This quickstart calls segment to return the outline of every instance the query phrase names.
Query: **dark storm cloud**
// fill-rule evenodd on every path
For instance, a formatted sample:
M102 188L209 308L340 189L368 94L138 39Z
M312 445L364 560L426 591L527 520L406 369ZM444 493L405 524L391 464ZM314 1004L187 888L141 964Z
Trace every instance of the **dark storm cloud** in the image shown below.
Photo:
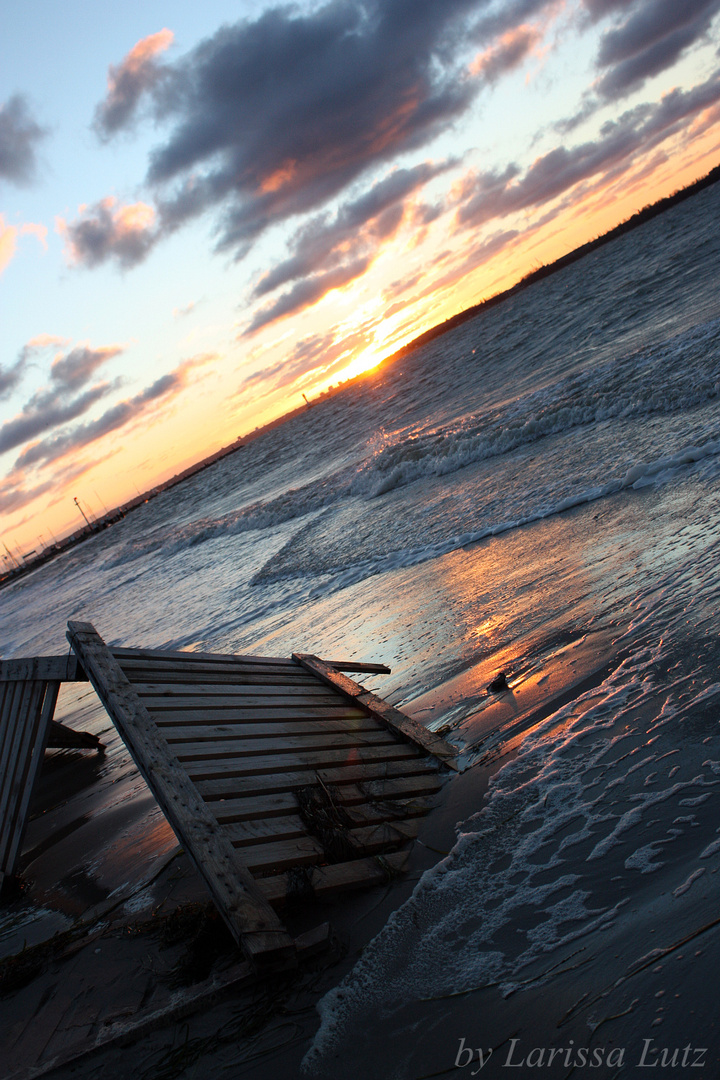
M105 100L98 105L95 115L94 126L101 138L108 138L121 129L126 127L134 120L141 98L161 81L165 74L163 66L158 63L157 55L169 47L173 39L172 31L165 29L139 41L119 64L110 66L108 74L108 92Z
M26 184L34 178L37 165L36 151L38 142L47 134L46 130L40 127L31 115L26 99L17 93L0 107L0 178L19 184Z
M503 172L488 172L478 175L471 187L466 188L463 205L458 209L457 220L461 226L475 226L517 211L540 206L566 192L580 182L612 169L619 173L629 167L639 153L644 153L683 128L687 119L720 101L720 71L705 82L686 92L676 89L666 95L656 104L640 106L603 125L598 139L569 148L557 147L536 160L520 179L517 166L511 165Z
M72 222L63 223L62 230L66 238L70 258L74 264L91 268L113 260L126 269L138 264L146 257L160 237L154 222L154 211L144 203L133 206L118 206L115 199L110 197L83 209L79 217Z

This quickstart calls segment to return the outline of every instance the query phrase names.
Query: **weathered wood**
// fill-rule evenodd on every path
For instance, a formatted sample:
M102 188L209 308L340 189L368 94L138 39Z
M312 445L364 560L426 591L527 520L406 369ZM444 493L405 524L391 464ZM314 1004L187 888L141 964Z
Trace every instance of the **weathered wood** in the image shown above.
M364 783L381 780L403 778L417 775L437 777L437 765L425 757L417 756L397 761L377 762L354 766L348 765L341 767L315 769L307 767L290 772L247 775L227 775L205 780L197 778L195 782L201 795L208 800L232 797L253 797L280 791L291 791L317 782L315 777L320 777L327 784L339 785Z
M364 716L359 718L352 717L333 720L298 720L256 723L245 721L226 722L219 724L207 720L199 724L175 724L172 719L156 719L157 726L169 742L207 741L225 738L230 738L239 740L281 736L310 735L380 732L387 733L387 729L372 717Z
M257 887L250 873L238 863L231 845L185 772L176 761L147 711L135 694L113 654L90 623L69 622L68 638L98 694L119 730L141 773L156 797L182 844L208 885L229 928L248 956L254 960L292 960L295 948L288 933Z
M138 695L149 711L156 713L171 711L183 711L200 710L204 712L264 708L292 710L296 708L332 707L338 704L337 695L324 688L303 691L295 694L275 693L268 688L267 692L256 694L238 694L220 696L199 694L189 694L173 696L154 695L148 696Z
M302 751L321 750L344 750L346 754L359 747L372 746L398 746L389 731L378 731L369 733L311 734L295 736L285 735L275 738L247 739L234 739L228 738L197 742L169 741L175 755L180 762L190 762L208 760L218 761L272 754L286 754L294 750Z
M306 752L280 753L225 759L190 761L185 763L185 771L193 780L220 778L226 776L240 777L245 775L295 772L299 768L321 769L330 767L349 768L365 763L384 762L411 759L418 756L420 751L409 744L389 743L380 747L353 747L346 750L311 750Z
M308 836L307 825L297 813L297 805L294 814L288 814L225 824L224 831L235 847L246 846L280 840L290 840Z
M12 692L7 690L3 696L2 720L3 745L0 754L0 884L13 875L27 825L30 801L42 760L60 685L59 681L46 682L29 680L12 684Z
M349 671L358 673L375 674L391 674L391 669L383 664L366 663L350 661L325 660L322 662L338 671Z
M236 859L251 872L276 873L292 867L314 865L325 860L325 854L321 844L313 837L307 835L291 840L284 840L248 846L238 845L235 849Z
M65 656L46 656L5 660L0 660L0 682L14 682L37 681L41 682L56 681L62 682L87 681L87 677L78 662L75 656L69 654Z
M225 696L237 693L262 692L259 687L269 687L271 692L292 694L308 688L328 690L308 673L303 672L301 678L290 676L275 676L271 679L260 674L245 677L233 676L238 682L205 682L203 678L182 673L182 679L175 683L165 681L144 683L134 679L130 680L139 696L146 697L180 695Z
M279 673L250 672L244 667L229 669L204 665L205 669L194 670L190 665L153 666L144 662L135 666L127 663L120 665L122 669L131 683L150 683L157 687L169 684L187 684L208 686L238 683L243 684L257 678L262 680L262 684L282 685L286 683L294 685L310 685L309 674L296 667L295 672ZM308 677L307 681L298 678L298 673Z
M155 719L159 726L168 719L175 723L197 724L206 722L210 724L252 721L275 721L282 722L306 719L336 719L346 717L362 718L368 716L368 712L355 708L349 708L341 704L289 707L256 707L209 710L202 709L174 711L170 713L164 710L155 711L152 705L146 704L145 708Z
M293 660L344 694L351 700L363 705L372 714L387 724L389 728L433 755L444 764L457 770L455 749L449 744L408 716L340 673L335 671L314 655L293 653Z
M179 660L185 662L212 662L225 665L240 664L248 664L272 668L274 667L292 669L292 660L288 658L266 657L255 655L201 652L193 652L178 650L167 650L147 648L131 648L112 646L110 650L112 654L123 666L126 661L151 658L153 664L157 661L172 661Z

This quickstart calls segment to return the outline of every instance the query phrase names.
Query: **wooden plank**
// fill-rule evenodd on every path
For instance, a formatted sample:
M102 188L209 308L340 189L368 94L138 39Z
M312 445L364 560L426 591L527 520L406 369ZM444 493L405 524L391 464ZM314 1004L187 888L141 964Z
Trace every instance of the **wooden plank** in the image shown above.
M114 656L90 623L69 622L68 639L130 751L141 773L156 797L180 841L208 885L219 909L235 938L252 960L291 961L295 954L292 939L257 887L250 873L238 863L231 845L185 772L174 759L166 741L158 731L147 711L137 697Z
M338 671L348 671L360 673L375 674L391 674L392 669L383 664L365 663L350 661L340 661L323 659L322 662Z
M417 800L417 806L428 808L427 799L441 789L443 783L436 771L415 776L367 781L361 785L354 783L333 786L333 796L353 817L358 825L386 819L385 814L415 816L414 802L402 802L397 810L392 804L401 800ZM297 812L298 804L294 791L302 787L318 784L314 773L300 774L301 782L290 790L244 797L228 796L209 802L208 806L220 823L238 822L260 817L280 816ZM207 781L197 786L214 785L216 781Z
M367 712L342 705L326 705L287 707L256 707L210 710L181 710L169 712L162 710L155 711L152 705L145 704L146 710L155 717L158 726L162 726L164 722L196 724L208 723L210 724L253 721L262 722L282 722L307 719L314 720L348 718L362 718L368 716Z
M296 796L291 792L281 792L247 798L231 798L216 800L206 804L220 824L228 824L236 822L252 821L256 819L264 820L272 817L290 815L298 812L298 802Z
M235 847L247 846L260 843L266 843L281 840L290 840L308 836L308 827L298 814L296 805L294 814L289 814L239 822L227 823L224 827L224 831Z
M440 790L442 786L442 780L436 772L432 774L388 779L367 780L363 785L363 789L371 798L381 800L391 800L397 798L408 798L424 795L431 795Z
M262 684L221 684L217 683L205 685L195 682L190 689L188 684L149 684L133 683L134 690L141 699L151 701L159 706L166 703L169 708L177 701L180 708L187 699L198 700L210 707L213 703L227 700L233 703L237 700L241 703L248 700L252 703L265 703L258 699L277 697L287 699L291 704L297 699L337 700L340 696L331 688L321 684L316 679L301 685L282 684L278 685Z
M370 746L398 746L397 742L389 731L320 735L314 734L294 736L283 735L277 738L245 739L218 739L210 741L193 742L175 741L169 742L179 762L194 762L208 760L227 760L273 754L287 754L293 751L343 750L346 756L356 748Z
M35 684L39 691L34 697L31 707L31 725L30 752L26 766L13 791L15 806L11 833L4 856L0 860L4 874L12 875L21 850L29 817L30 802L40 770L57 701L61 681L56 680L43 684ZM5 834L4 824L0 833Z
M6 722L10 729L3 750L3 759L0 768L0 868L4 875L12 875L17 851L18 832L23 833L26 822L21 816L21 810L27 800L23 797L33 785L41 756L34 752L36 740L41 737L44 747L45 735L39 729L43 717L42 708L46 687L44 682L30 680L17 684L21 691L14 696L14 708Z
M167 650L148 648L132 648L111 646L110 651L114 657L124 664L126 660L148 659L154 662L167 660L171 661L196 662L204 661L225 664L249 664L257 666L292 668L293 664L292 659L281 657L267 657L255 655L225 653L197 652L178 650Z
M370 781L405 778L418 775L437 776L437 764L429 759L418 756L413 758L356 765L316 769L306 766L291 772L223 776L205 780L199 778L195 780L199 793L209 801L209 809L213 808L213 800L227 798L247 798L270 794L275 792L290 791L316 783L319 776L326 784L340 785L364 783Z
M355 701L361 704L390 728L430 753L447 766L457 770L455 749L449 744L408 716L340 673L334 671L314 655L293 653L293 659L308 670Z
M303 768L320 769L332 766L349 768L364 763L385 762L415 758L420 752L409 744L391 743L380 747L351 748L347 750L315 750L242 757L228 760L222 759L192 762L185 762L184 769L192 780L215 779L230 776L236 777L263 774L278 774L284 772L293 772Z
M308 871L308 885L315 897L321 899L327 899L351 890L385 884L395 874L401 873L407 865L408 853L401 851L377 858L362 858L332 865L318 866ZM270 903L280 905L286 903L294 894L293 883L287 874L279 874L258 879L258 885Z
M270 686L276 688L290 687L305 688L313 687L327 689L308 673L302 673L301 677L290 675L268 677L261 674L245 676L232 674L236 682L218 681L204 682L203 676L190 676L184 672L179 674L177 684L167 681L155 682L151 681L144 683L133 677L131 681L137 693L141 696L147 696L196 693L211 695L233 694L238 687L241 692L246 692L246 687L260 687ZM289 690L285 692L292 693L296 691ZM189 690L190 685L193 689Z
M331 692L304 691L300 694L293 695L266 693L268 694L243 694L219 696L211 696L192 694L171 697L157 696L140 697L148 710L155 713L171 710L178 711L201 710L205 712L221 710L254 709L259 707L277 709L311 708L315 706L332 707L338 703L337 696Z
M245 739L296 735L383 732L387 733L387 729L372 717L364 716L331 720L298 720L257 723L242 721L229 722L218 724L208 720L198 724L175 724L172 717L156 721L158 727L171 744L179 742L204 741L222 738Z
M303 681L298 679L293 673L284 674L276 673L250 673L244 668L225 669L208 667L195 671L188 666L177 666L155 667L146 665L136 666L125 664L122 669L131 683L147 683L156 686L172 683L184 683L209 685L231 683L242 683L256 678L261 679L262 683L308 685L312 682L310 677ZM315 679L314 685L319 685Z
M306 836L291 840L284 840L248 846L239 846L235 848L236 857L246 869L253 873L264 872L277 873L289 868L316 864L325 860L325 853L320 843L314 837Z
M0 660L0 682L35 681L45 682L50 681L70 682L77 681L87 681L87 677L78 662L76 656L69 654L65 656L46 656L5 660Z

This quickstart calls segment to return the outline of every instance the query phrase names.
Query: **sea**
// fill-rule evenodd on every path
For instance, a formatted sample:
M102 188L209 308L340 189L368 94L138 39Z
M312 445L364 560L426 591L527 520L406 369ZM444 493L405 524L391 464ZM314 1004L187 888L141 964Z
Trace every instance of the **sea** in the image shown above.
M66 621L87 619L112 644L287 656L293 651L388 664L393 673L367 684L455 744L464 799L451 843L318 1006L317 1030L304 1051L303 1075L409 1079L423 1076L518 1075L626 1075L690 1045L686 1062L719 1062L720 1035L711 1009L720 958L720 557L720 184L716 184L430 342L347 384L192 478L148 501L119 523L0 591L0 656L66 652ZM84 687L64 707L109 741L100 792L75 829L88 833L80 872L88 890L108 895L109 849L143 890L137 852L149 866L175 843L119 741ZM49 901L26 914L25 939L59 916ZM117 815L117 844L92 833L93 817ZM500 670L511 686L503 695L487 689ZM0 949L18 930L0 919Z

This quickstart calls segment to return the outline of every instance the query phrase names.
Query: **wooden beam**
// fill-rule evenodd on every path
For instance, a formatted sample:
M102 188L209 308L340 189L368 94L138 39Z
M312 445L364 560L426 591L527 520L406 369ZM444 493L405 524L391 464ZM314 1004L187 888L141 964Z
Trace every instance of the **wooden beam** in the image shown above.
M0 660L0 683L7 682L39 681L44 682L53 681L64 682L87 681L87 677L75 656L69 654L65 656L45 656L4 660Z
M391 668L383 664L366 663L350 661L322 660L324 663L338 671L348 671L369 674L391 674Z
M292 657L294 661L345 695L352 701L361 705L390 728L434 756L450 768L457 770L456 749L413 719L334 669L314 655L293 653Z
M127 746L140 772L155 796L178 838L208 885L220 912L236 940L252 961L263 963L292 963L295 959L295 946L285 927L263 896L250 872L240 865L232 845L205 804L126 678L116 658L92 625L85 622L69 622L68 640Z

